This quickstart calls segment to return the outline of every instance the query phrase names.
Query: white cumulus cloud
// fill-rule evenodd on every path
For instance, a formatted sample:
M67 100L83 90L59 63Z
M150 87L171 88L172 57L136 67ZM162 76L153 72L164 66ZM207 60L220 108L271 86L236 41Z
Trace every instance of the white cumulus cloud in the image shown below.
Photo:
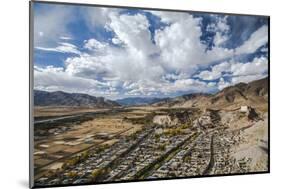
M251 35L248 40L244 42L241 46L236 49L236 53L238 54L253 53L260 47L268 43L268 26L264 25L258 29L253 33Z
M40 50L45 51L50 51L64 53L71 53L75 54L80 55L81 53L75 45L69 43L61 42L60 41L59 46L55 47L42 47L38 46L34 48Z
M64 61L64 67L35 67L35 85L36 89L55 90L64 90L70 92L83 92L98 96L107 96L111 98L130 96L155 96L189 92L211 92L239 82L247 82L264 76L268 68L267 57L254 58L252 62L236 62L229 60L236 55L254 52L267 43L267 26L263 26L253 33L247 41L235 49L221 47L223 43L229 39L230 26L227 21L227 17L217 17L215 23L210 24L207 29L215 32L214 45L210 50L201 40L202 32L202 18L185 13L175 13L156 11L149 11L167 25L156 30L153 36L150 30L150 22L144 13L128 14L122 14L117 9L110 10L106 8L89 8L84 13L87 23L93 30L100 27L112 33L112 37L105 42L97 37L90 37L84 40L80 48L70 43L62 42L56 42L53 46L36 45L37 50L74 54ZM72 38L65 30L65 24L59 36L61 40L66 41L68 36ZM42 37L51 32L42 28ZM229 77L228 81L222 77ZM213 80L218 80L218 82L209 82Z

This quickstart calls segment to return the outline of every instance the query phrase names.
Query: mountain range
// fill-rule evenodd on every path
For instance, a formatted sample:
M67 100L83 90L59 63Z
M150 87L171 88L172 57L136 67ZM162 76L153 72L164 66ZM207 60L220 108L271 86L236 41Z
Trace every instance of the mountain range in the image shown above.
M105 108L109 108L113 107L120 106L117 102L105 99L106 98L100 97L95 97L87 94L75 93L68 93L60 91L53 92L49 92L37 90L34 90L34 105L37 106L83 106L88 107Z
M95 97L87 94L75 93L68 93L60 91L52 92L48 92L44 91L34 90L34 106L81 106L101 108L108 108L117 107L121 105L129 106L138 105L166 106L171 107L216 107L221 108L229 106L253 104L258 105L267 103L268 99L268 77L262 79L250 82L251 83L239 83L233 86L227 87L215 94L196 93L184 95L172 98L153 98L145 97L147 98L139 97L126 98L115 100L117 101L108 100L102 97Z
M129 98L117 99L116 102L122 105L128 106L135 105L144 105L156 103L162 101L168 100L170 98L161 98L145 97L127 97Z

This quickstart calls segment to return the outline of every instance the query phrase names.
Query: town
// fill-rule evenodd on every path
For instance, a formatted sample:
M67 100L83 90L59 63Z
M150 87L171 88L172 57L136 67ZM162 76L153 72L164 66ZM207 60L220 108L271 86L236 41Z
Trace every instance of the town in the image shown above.
M231 156L235 146L237 146L245 140L243 136L244 130L250 128L253 124L233 130L229 129L226 123L223 123L221 116L222 114L215 110L209 109L203 111L196 109L180 109L171 111L161 110L159 115L153 114L149 114L144 118L139 119L127 117L123 118L123 120L137 123L144 122L148 124L128 135L109 135L103 134L89 135L101 139L108 140L117 139L111 145L107 144L94 147L90 147L63 160L59 167L40 173L36 181L36 185L50 185L73 184L113 182L136 180L146 180L166 178L174 178L209 175L218 175L236 173L244 173L250 171L251 158L246 157L238 159ZM245 116L243 112L243 106L240 110L234 110L235 114Z

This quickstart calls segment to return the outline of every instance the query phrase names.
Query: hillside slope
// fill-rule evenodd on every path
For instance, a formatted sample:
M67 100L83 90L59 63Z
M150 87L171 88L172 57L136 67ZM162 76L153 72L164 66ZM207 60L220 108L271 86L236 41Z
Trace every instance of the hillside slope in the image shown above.
M38 90L34 90L34 105L37 106L79 106L90 107L105 108L109 108L117 106L121 106L118 103L110 100L107 100L102 97L95 97L90 95L78 93L68 93L60 91L52 92L42 91Z
M267 110L268 106L267 107L268 101L268 77L262 79L250 82L251 83L239 83L233 86L227 87L213 95L200 93L190 94L185 95L158 102L152 105L157 106L180 107L194 107L215 108L213 109L220 108L237 108L243 105L254 106L263 110Z

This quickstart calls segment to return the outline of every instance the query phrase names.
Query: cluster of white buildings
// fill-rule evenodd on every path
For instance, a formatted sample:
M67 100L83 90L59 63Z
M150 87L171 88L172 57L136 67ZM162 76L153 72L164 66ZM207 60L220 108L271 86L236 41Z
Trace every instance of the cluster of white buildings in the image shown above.
M249 158L245 158L238 160L231 156L232 148L235 146L239 145L239 143L243 141L243 139L240 134L239 130L235 131L228 131L230 132L222 131L217 131L217 132L214 136L214 165L212 169L210 174L222 174L239 173L248 172L250 167L249 168L249 164L251 160Z
M126 180L143 178L142 176L146 174L146 171L149 172L150 170L145 170L150 166L152 167L159 162L159 159L165 156L172 150L176 148L187 139L189 138L189 135L181 135L183 134L176 135L162 134L158 137L156 136L158 132L155 132L150 135L136 148L125 157L124 157L119 165L114 169L110 172L110 176L108 177L107 181L118 180ZM156 131L160 131L157 128Z
M192 140L194 141L188 141L178 152L174 157L165 163L156 171L148 178L156 178L179 177L184 177L197 175L201 175L206 169L209 164L210 159L211 135L202 134L198 135Z

